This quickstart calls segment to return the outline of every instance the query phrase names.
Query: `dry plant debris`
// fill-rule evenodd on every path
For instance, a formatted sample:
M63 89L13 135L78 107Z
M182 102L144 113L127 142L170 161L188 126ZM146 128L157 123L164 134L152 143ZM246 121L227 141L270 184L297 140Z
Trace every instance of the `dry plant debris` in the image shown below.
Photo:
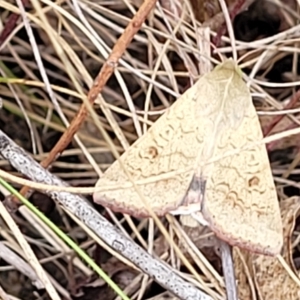
M218 1L195 1L181 0L174 7L175 0L161 1L120 0L101 2L83 0L65 1L26 1L0 0L0 20L4 27L0 40L0 96L4 106L0 110L0 129L37 161L48 161L46 174L65 181L54 183L79 187L93 186L115 159L116 152L122 154L197 80L200 73L201 58L199 29L203 20L213 30L211 42L222 29L224 18ZM142 272L135 270L133 265L124 257L139 248L150 261L163 267L193 290L202 290L213 299L224 299L226 294L218 246L214 236L203 227L190 228L183 225L174 217L159 218L175 242L168 242L152 219L131 218L98 206L91 216L104 219L100 235L114 229L110 222L120 229L131 241L127 254L121 257L110 249L109 242L103 243L83 226L75 222L50 198L62 194L49 191L47 195L33 189L28 195L40 209L95 259L122 288L131 299L182 299L156 283L153 278L145 275L147 267ZM245 74L244 79L249 85L263 131L268 135L283 133L292 128L299 128L299 33L299 2L294 0L278 1L243 1L241 12L232 23L237 38L230 42L225 34L217 48L211 44L212 60L224 60L233 56L232 42L238 51L239 65ZM267 145L274 180L281 210L284 236L282 256L287 266L283 267L279 259L262 256L233 248L237 285L240 299L299 299L299 221L298 217L299 205L299 151L298 136L287 136ZM54 235L23 206L10 213L14 221L40 261L41 266L53 279L53 286L62 299L115 299L115 293L101 280ZM44 282L35 275L26 275L27 270L32 270L30 262L6 223L1 219L1 242L28 264L24 269L13 270L13 260L7 255L0 265L0 297L10 299L10 295L23 299L55 299L41 288ZM7 159L2 159L0 169L19 176L17 165L13 169ZM78 125L64 141L57 144L69 123ZM87 97L98 115L85 112L81 105ZM90 195L85 203L81 197L66 193L68 199L77 199L79 208L92 201ZM180 247L194 271L178 255L175 245ZM109 72L98 76L100 83L93 91L93 83L101 69ZM38 181L45 170L39 167L33 177ZM196 20L191 10L198 5L205 9L196 13ZM239 1L226 1L230 10L237 6ZM120 37L126 27L130 28L125 40ZM139 18L133 19L143 2L143 8ZM26 7L27 19L21 11L22 1ZM30 39L23 23L32 28ZM112 144L107 143L105 131L112 140ZM8 192L1 187L2 199ZM33 161L28 159L28 166L34 166ZM122 48L114 48L122 42ZM38 54L41 58L40 63L36 58ZM43 283L35 287L37 281ZM79 111L84 113L78 118Z
M251 280L256 292L260 299L299 299L300 295L300 288L299 283L295 282L286 269L277 258L258 255L236 249L234 254L237 278L244 284L240 285L239 286L240 299L251 299L251 295L254 291L251 287L249 280ZM284 228L284 246L282 252L282 256L285 260L287 264L291 269L290 271L295 273L297 277L299 273L295 268L292 256L293 246L292 246L294 239L292 236L296 219L299 213L300 205L300 197L293 197L283 200L281 203L281 210ZM251 278L247 278L245 271L246 267Z

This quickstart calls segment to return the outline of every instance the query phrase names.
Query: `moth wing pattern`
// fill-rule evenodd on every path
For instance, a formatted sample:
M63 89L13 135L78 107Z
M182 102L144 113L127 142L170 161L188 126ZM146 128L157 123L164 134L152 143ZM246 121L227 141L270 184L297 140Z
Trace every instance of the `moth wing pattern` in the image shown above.
M265 254L274 255L279 253L283 243L282 224L278 200L266 148L264 144L260 144L251 149L241 150L240 154L234 155L226 156L218 161L214 162L210 169L211 173L207 178L205 195L202 206L202 212L204 217L217 236L231 244L256 252ZM218 156L235 149L244 148L248 145L263 139L263 135L257 114L254 106L252 103L250 92L247 93L251 104L239 127L233 130L229 128L221 137L215 150L214 155Z
M190 88L153 124L151 128L128 149L124 153L120 159L136 184L144 198L158 216L175 210L179 207L188 211L198 211L200 207L200 201L195 192L187 192L195 172L199 153L203 153L204 141L210 132L212 115L219 111L225 88L228 84L228 77L224 76L224 66L229 65L229 71L232 75L232 62L225 62L210 72L204 75ZM93 194L94 201L112 209L138 217L150 215L134 186L130 182L119 161L117 159L98 181L96 185L104 189ZM106 190L105 187L120 185L120 188ZM129 184L129 187L121 188L124 184Z
M196 113L195 115L197 94L200 85L206 79L201 78L196 84L188 90L151 126L149 130L128 149L124 153L120 158L123 164L135 182L144 181L144 184L138 184L139 190L156 215L163 215L171 210L175 209L183 202L193 175L193 166L195 163L198 152L201 148L203 143L201 135L197 135L196 128ZM149 213L134 186L129 187L94 193L94 201L112 209L138 217L149 216ZM106 171L102 177L98 180L97 185L104 188L111 185L123 185L130 182L127 175L117 159ZM173 172L173 175L167 175Z

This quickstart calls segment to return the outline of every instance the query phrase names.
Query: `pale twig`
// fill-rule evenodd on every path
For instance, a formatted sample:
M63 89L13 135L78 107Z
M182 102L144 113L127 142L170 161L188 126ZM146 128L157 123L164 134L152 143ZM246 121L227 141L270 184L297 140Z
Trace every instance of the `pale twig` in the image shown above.
M7 246L2 242L0 242L0 247L1 259L2 259L11 265L21 273L28 277L31 280L32 284L36 286L36 288L40 289L44 289L44 285L39 278L38 278L36 273L31 266L13 251Z
M47 191L47 194L58 201L66 209L78 218L101 238L105 243L128 259L141 269L145 273L152 277L162 286L180 298L190 300L194 299L205 300L211 300L211 297L205 294L189 283L185 281L172 270L172 268L149 254L139 246L134 243L131 239L125 236L95 210L85 198L65 192L61 192ZM59 186L67 186L64 182L43 168L35 161L21 148L16 145L13 141L0 131L0 154L12 164L19 172L33 180Z
M238 300L237 288L236 283L234 268L232 254L232 247L225 242L226 241L219 240L219 244L220 248L222 263L223 273L225 281L227 297L228 300Z
M0 169L0 176L7 180L11 182L18 183L33 188L41 190L46 190L50 188L54 191L66 191L75 193L76 192L82 194L88 194L101 191L101 192L111 190L118 188L120 189L132 186L132 183L120 185L120 184L111 185L106 187L81 187L79 188L67 186L51 185L43 183L40 183L39 179L32 181L17 177ZM296 135L300 133L300 128L298 127L296 128L290 129L264 138L261 140L248 144L243 147L238 148L233 150L226 151L224 154L218 155L208 160L205 164L213 163L223 158L238 154L242 151L253 148L258 145L270 143L284 138L290 136ZM179 174L179 172L170 172L164 176L160 176L159 179L169 178L175 174ZM141 185L147 181L140 180L136 182L136 185ZM0 131L0 140L4 132ZM153 176L153 180L157 180L157 177Z

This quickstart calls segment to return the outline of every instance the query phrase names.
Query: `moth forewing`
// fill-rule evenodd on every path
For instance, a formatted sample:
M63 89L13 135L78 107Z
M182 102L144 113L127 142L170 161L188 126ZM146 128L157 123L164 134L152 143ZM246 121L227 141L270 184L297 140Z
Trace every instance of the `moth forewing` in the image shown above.
M215 113L220 111L220 103L224 93L224 88L227 83L222 68L218 67L211 72L204 75L189 89L153 124L151 128L128 149L124 153L120 159L138 187L144 198L156 214L163 215L182 207L183 211L198 211L200 206L200 197L191 197L187 190L193 177L197 163L197 159L202 152L210 130L212 121ZM144 203L140 198L135 188L130 182L119 161L117 159L98 181L97 186L101 187L101 191L93 194L94 201L114 210L140 217L150 215ZM105 190L105 186L121 186L128 183L130 187ZM220 86L215 84L214 78L220 79ZM232 68L231 64L226 62L222 65Z
M203 142L202 137L196 135L196 101L195 94L197 90L202 89L205 84L205 77L202 77L195 85L188 90L153 124L151 128L128 149L124 153L120 158L140 190L144 198L157 215L163 215L177 208L181 205L188 206L183 203L194 172L194 166L198 152L202 150ZM95 202L110 208L115 211L119 211L125 213L138 217L149 216L149 212L133 186L123 189L105 190L106 186L130 183L128 178L118 160L116 160L98 181L97 186L103 187L103 191L94 193L93 197ZM188 199L198 201L196 198ZM204 95L204 101L207 101ZM142 180L143 184L139 184Z
M217 236L231 244L256 252L265 254L274 255L279 253L283 243L282 224L276 191L265 145L255 145L252 149L242 150L239 154L225 157L214 163L209 167L210 173L207 177L205 194L202 206L202 212L204 217ZM250 144L262 140L263 136L257 114L252 101L249 89L241 98L247 99L250 105L246 102L248 108L244 117L240 125L236 129L229 128L222 136L215 148L214 153L218 157L232 150L242 148Z

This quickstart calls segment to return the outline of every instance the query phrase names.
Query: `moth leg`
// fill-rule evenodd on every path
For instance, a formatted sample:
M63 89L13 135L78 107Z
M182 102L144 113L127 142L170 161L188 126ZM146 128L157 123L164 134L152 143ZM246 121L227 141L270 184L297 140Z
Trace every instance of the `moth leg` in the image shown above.
M199 208L200 212L202 207L202 203L204 196L205 190L206 180L203 180L202 177L196 174L193 175L193 176L187 192L183 200L183 203L187 205L187 204L194 203L198 203L200 204Z
M188 190L186 195L184 199L184 203L199 203L199 212L191 213L191 215L189 216L181 216L181 218L184 224L187 223L190 225L186 225L190 227L194 227L196 226L195 221L200 224L204 226L208 226L208 224L203 217L201 212L202 208L202 205L205 193L206 180L203 180L203 177L195 173L192 179ZM188 220L191 216L193 220L194 218L194 224L191 226L192 220Z
M208 226L209 228L209 223L205 220L201 212L199 211L200 212L192 213L191 212L191 217L196 221L203 226ZM197 226L192 226L195 227Z
M202 205L202 201L204 197L204 196L206 181L203 180L201 176L194 174L193 176L186 194L182 200L181 205L184 205L188 207L188 205L194 203L199 204L199 211L197 212L189 212L188 210L184 213L182 210L181 213L180 219L181 223L189 227L195 227L200 224L204 226L208 226L208 224L203 217L201 211Z

